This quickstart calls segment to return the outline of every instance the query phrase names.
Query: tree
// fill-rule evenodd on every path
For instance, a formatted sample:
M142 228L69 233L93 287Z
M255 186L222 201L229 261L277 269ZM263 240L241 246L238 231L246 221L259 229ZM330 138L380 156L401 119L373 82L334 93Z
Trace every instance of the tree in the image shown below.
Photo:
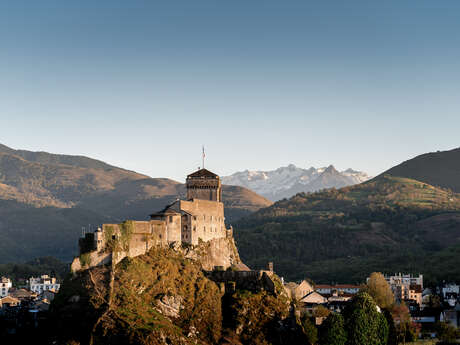
M383 314L387 322L388 326L388 336L387 345L398 345L397 332L392 314L390 310L388 309L383 309Z
M304 316L303 320L302 321L302 326L307 339L309 345L313 345L317 343L318 339L318 331L316 327L308 316Z
M373 272L370 277L364 290L373 298L377 305L381 308L390 308L394 303L394 296L389 285L385 279L382 273L378 272Z
M322 345L345 345L347 340L347 335L344 326L344 320L342 315L335 313L331 313L327 318L322 324L320 328L320 342L318 342Z
M381 311L378 315L378 320L377 318L378 324L378 333L380 341L380 344L384 345L388 345L389 333L389 325L385 316Z
M348 340L347 345L387 345L388 329L388 324L375 302L369 294L365 292L361 292L354 297L349 305L344 309L345 326L348 336Z
M330 314L331 313L329 309L321 305L319 305L313 309L313 313L312 313L314 317L328 317Z
M445 343L455 343L458 335L457 333L457 329L455 327L448 323L444 322L437 322L436 326L436 330L439 341L440 340Z
M416 329L415 325L411 320L410 312L407 306L403 303L399 305L395 305L392 310L392 315L394 320L396 324L396 334L398 341L404 344L408 341L412 341L416 340Z

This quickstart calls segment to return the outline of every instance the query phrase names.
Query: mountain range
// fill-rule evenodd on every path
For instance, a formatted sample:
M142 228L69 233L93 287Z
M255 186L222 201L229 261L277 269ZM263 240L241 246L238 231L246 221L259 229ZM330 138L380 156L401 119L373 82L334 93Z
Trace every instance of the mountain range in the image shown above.
M68 261L76 254L76 244L83 227L87 230L105 222L118 222L128 219L146 219L148 215L177 199L185 196L185 188L184 184L165 178L153 178L131 171L119 168L91 158L80 156L59 155L42 152L16 150L0 144L0 262L25 261L38 256L51 255ZM263 207L269 206L272 202L243 187L223 185L223 193L226 209L226 221L230 223Z
M225 184L245 187L271 200L275 201L291 197L302 192L315 192L323 189L332 188L339 188L364 182L372 178L365 173L349 169L340 172L335 169L333 165L326 167L317 169L313 167L306 169L300 168L292 164L270 171L251 171L247 170L223 177L222 180Z

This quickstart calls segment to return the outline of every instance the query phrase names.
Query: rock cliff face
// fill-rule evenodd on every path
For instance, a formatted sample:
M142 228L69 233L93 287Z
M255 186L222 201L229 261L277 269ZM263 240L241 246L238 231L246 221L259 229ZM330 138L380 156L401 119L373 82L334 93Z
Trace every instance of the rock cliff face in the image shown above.
M204 242L197 246L189 246L179 249L186 258L192 259L200 263L203 269L208 271L213 270L217 265L225 269L232 267L238 269L248 269L246 265L244 265L239 256L233 237L229 237L227 238L222 238L214 239L208 242Z
M292 337L303 337L294 318L289 316L290 305L279 278L272 276L273 291L251 291L238 289L224 292L221 285L207 278L203 271L214 266L233 267L242 264L233 240L217 239L192 247L168 248L157 246L144 255L133 258L126 257L115 266L100 266L80 271L65 281L51 307L53 329L58 330L52 340L59 344L133 344L146 345L171 344L292 344Z
M158 247L153 249L146 254L135 258L125 258L111 270L110 266L96 267L78 272L76 276L64 282L61 291L53 304L52 310L58 318L59 342L63 344L73 341L77 344L147 344L151 345L162 344L209 344L216 343L220 337L222 319L221 306L221 293L217 285L205 277L198 262L187 259L178 251Z

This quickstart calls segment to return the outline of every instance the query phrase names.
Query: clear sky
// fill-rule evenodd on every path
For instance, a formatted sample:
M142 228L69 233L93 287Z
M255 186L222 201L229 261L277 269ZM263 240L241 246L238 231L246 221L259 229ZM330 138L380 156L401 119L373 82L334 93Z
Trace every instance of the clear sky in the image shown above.
M168 177L183 181L186 174L201 164L201 145L206 144L207 166L222 176L244 169L271 169L292 163L302 167L333 165L342 170L349 167L376 174L418 154L460 147L460 1L367 1L246 1L209 1L43 0L37 1L5 0L0 2L0 143L16 148L85 155L156 177Z

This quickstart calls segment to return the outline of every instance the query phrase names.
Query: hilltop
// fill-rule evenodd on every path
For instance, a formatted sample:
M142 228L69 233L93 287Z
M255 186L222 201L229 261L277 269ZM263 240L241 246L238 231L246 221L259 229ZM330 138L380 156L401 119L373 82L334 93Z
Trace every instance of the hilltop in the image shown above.
M250 267L259 267L270 258L277 263L277 272L291 280L300 279L307 276L318 282L329 282L333 280L344 282L353 282L362 281L370 271L389 271L406 269L426 271L423 260L443 250L460 243L460 195L449 190L440 188L415 180L387 175L382 175L372 180L355 186L307 194L301 193L287 200L282 200L267 208L262 209L237 223L235 234L242 258ZM456 279L460 279L460 270L457 275ZM439 262L437 268L442 271Z
M386 171L383 174L410 178L427 183L432 185L450 189L460 194L460 148L459 148L447 151L440 151L423 154L402 163Z
M223 183L240 186L248 188L269 199L275 201L285 198L289 198L300 192L313 192L328 188L338 188L363 182L371 178L365 173L349 169L340 172L335 169L333 165L326 167L317 169L313 167L306 169L300 168L291 164L271 171L247 171L238 172L222 178Z
M279 278L273 274L270 279L276 283L274 291L270 292L263 289L251 289L223 290L223 284L218 285L203 272L199 261L186 258L180 251L169 248L154 247L144 255L124 259L114 267L101 266L81 271L65 280L59 293L51 305L52 328L47 335L57 344L133 344L144 345L169 344L282 344L305 343L305 336L295 318L290 318L289 309L289 300ZM202 254L200 260L206 260L206 255ZM200 253L199 245L196 249Z
M146 219L150 213L157 211L185 194L185 186L179 182L164 178L153 178L107 164L101 161L81 156L58 155L44 152L35 152L13 149L0 144L0 262L24 261L36 257L52 255L64 260L70 260L76 253L76 244L83 227L88 230L102 223L117 222L127 219ZM227 223L230 223L263 207L271 205L270 201L245 188L232 186L223 186L223 198L226 208Z

